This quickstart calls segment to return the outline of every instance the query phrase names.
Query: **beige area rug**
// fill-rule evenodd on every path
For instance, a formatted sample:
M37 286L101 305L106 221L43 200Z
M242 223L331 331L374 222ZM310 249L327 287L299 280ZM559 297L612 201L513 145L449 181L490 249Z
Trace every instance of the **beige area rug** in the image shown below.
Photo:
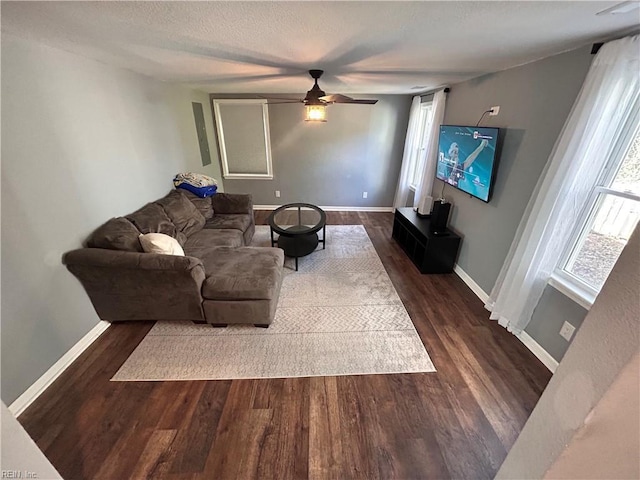
M321 247L310 255L299 259L299 271L295 273L293 259L286 259L284 279L275 320L268 329L237 325L220 329L188 322L157 322L112 379L116 381L167 380L201 380L296 377L431 372L435 369L363 226L348 225L344 226L327 226L326 250ZM269 246L269 227L258 225L252 246Z

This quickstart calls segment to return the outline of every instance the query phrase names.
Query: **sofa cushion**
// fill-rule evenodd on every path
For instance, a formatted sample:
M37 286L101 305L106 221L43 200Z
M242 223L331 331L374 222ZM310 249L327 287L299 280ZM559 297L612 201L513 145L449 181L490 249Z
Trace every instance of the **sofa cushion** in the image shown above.
M205 223L205 219L192 202L187 199L181 192L174 190L165 197L155 202L157 204L161 206L178 231L183 233L189 236L202 229Z
M118 217L109 220L93 232L87 241L87 247L127 251L142 252L142 248L137 237L141 234L138 230L130 221L123 217Z
M243 245L243 237L242 232L235 230L208 230L204 229L190 236L183 246L186 254L198 258L203 250L206 251L214 247L239 247Z
M141 233L163 233L170 236L175 237L177 232L176 228L161 206L154 203L149 203L140 209L126 216L126 218L134 224Z
M181 232L177 232L175 239L176 237L176 239L183 248L185 246L188 237L183 233Z
M251 223L251 219L250 215L244 214L217 214L212 218L206 221L204 228L207 229L235 229L243 232L247 230Z
M214 213L211 197L201 198L191 192L185 190L181 193L188 199L189 199L203 216L205 219L209 219L213 217Z
M218 193L210 198L216 214L253 214L253 207L252 196L249 194L232 194Z
M282 249L266 247L242 247L238 248L220 247L208 251L198 258L203 262L206 277L202 287L202 296L207 299L214 300L237 300L272 299L276 297L281 280L284 260L284 255Z
M139 240L145 253L152 253L170 255L185 256L183 249L176 239L167 235L159 233L150 233L146 234L140 234Z

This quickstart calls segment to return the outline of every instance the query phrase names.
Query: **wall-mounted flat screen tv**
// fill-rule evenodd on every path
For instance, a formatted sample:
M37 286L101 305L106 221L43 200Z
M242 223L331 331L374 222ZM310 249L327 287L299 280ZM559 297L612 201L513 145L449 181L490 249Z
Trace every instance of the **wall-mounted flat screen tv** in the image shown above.
M497 165L497 155L499 128L464 126L442 125L440 129L439 140L439 151L437 164L436 177L462 191L487 202L490 198Z

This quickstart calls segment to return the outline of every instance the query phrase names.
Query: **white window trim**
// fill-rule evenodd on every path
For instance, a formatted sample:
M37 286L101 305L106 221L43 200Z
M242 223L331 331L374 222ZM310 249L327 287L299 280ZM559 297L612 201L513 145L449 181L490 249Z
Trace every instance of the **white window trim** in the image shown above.
M597 214L595 208L600 195L607 194L634 200L640 200L636 194L612 189L611 184L619 172L627 151L622 152L624 145L629 148L635 136L640 132L629 130L625 139L620 139L617 146L611 151L608 159L604 166L600 177L589 196L580 215L581 220L572 235L572 241L568 244L559 260L558 265L550 277L547 283L589 311L600 290L594 288L564 269L573 255L576 247L585 230L591 223L592 217ZM616 168L612 168L612 162L616 163ZM629 123L634 122L630 118Z
M273 173L270 138L268 110L267 99L214 99L212 100L216 122L216 127L220 149L221 160L223 172L223 178L228 179L248 179L273 180ZM222 117L220 110L220 104L262 104L262 113L265 141L265 152L267 171L265 174L250 174L234 173L230 172L225 145L224 129L221 121Z
M420 104L421 111L421 115L425 115L422 120L420 128L420 146L417 150L414 160L414 165L412 165L412 171L418 170L419 165L417 165L418 159L424 149L423 144L425 135L428 129L427 126L427 122L429 115L433 115L433 100L428 101ZM415 184L412 182L413 178L409 178L409 190L415 193L422 180L422 176L424 173L424 166L423 164L419 170L420 174L418 180ZM427 110L431 110L431 112L424 112Z
M640 196L632 192L616 190L608 187L597 186L596 189L597 193L604 194L621 197L621 198L633 200L640 201Z
M554 288L587 310L589 310L593 304L598 293L575 277L571 278L567 272L558 269L552 274L547 283Z

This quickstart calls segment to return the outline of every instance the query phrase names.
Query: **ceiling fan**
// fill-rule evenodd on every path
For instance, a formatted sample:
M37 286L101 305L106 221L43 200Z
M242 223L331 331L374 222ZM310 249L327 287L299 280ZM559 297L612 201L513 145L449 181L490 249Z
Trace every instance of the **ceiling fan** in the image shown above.
M360 104L371 105L376 104L378 100L374 99L354 99L345 95L339 94L328 95L322 90L318 84L318 80L324 72L323 70L312 69L307 72L314 80L314 85L307 93L304 99L291 99L263 97L269 100L268 104L299 103L303 103L306 107L306 119L304 120L326 122L326 106L333 104Z

